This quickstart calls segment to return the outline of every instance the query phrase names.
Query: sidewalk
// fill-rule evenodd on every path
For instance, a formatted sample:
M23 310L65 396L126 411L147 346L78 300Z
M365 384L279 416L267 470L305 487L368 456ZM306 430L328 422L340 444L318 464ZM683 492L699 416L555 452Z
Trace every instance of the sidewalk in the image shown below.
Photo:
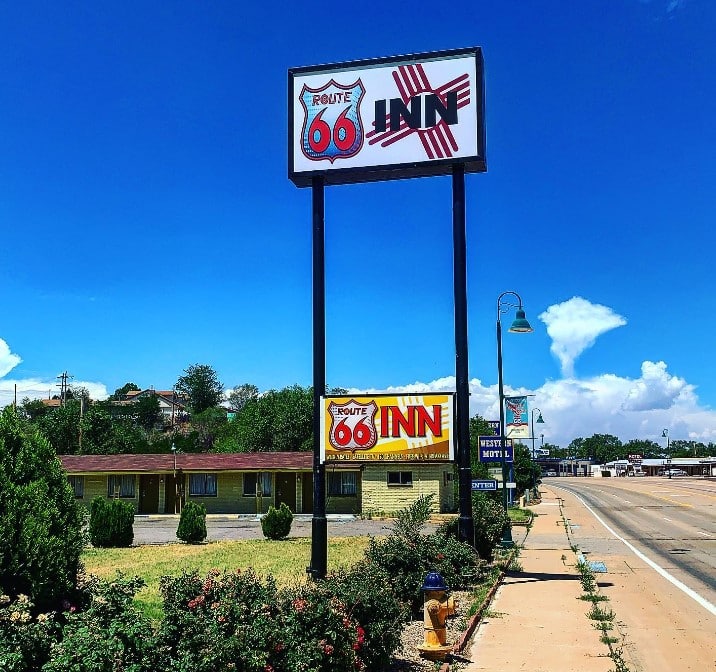
M598 639L600 635L586 615L591 604L577 598L583 593L579 575L575 567L576 557L571 549L562 520L557 494L548 487L542 486L542 503L530 507L536 515L517 560L522 570L518 572L509 572L474 635L472 645L461 654L471 662L463 668L466 672L516 670L529 670L533 672L607 672L614 669L613 661L608 657L609 648Z

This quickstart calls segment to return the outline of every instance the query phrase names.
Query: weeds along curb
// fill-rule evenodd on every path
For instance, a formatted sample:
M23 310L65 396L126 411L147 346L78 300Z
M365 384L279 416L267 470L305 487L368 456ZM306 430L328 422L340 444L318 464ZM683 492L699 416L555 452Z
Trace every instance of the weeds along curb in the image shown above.
M592 569L587 561L580 559L579 550L573 541L571 534L571 526L564 513L562 498L558 498L560 514L570 546L577 560L576 568L580 574L583 592L582 600L586 595L586 601L592 602L592 606L586 615L592 622L593 627L601 632L600 642L606 645L609 651L608 655L615 665L614 672L630 672L629 668L623 658L623 644L617 648L615 644L620 640L611 637L608 633L612 628L616 615L607 605L609 600L605 595L601 595L598 589L598 583ZM600 607L598 603L604 603L604 607Z

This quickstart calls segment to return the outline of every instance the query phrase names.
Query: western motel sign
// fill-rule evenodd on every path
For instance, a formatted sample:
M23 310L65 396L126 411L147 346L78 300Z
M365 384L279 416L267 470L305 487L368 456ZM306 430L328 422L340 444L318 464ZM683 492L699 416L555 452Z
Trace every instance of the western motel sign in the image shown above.
M411 461L415 460L446 461L454 459L453 435L454 413L454 395L447 393L403 396L378 395L328 396L322 398L321 413L321 462L354 461Z
M480 48L467 49L349 62L340 64L294 68L289 70L289 177L299 187L311 186L313 177L321 176L326 185L449 174L454 163L464 163L466 173L486 171L484 124L484 94L482 53Z

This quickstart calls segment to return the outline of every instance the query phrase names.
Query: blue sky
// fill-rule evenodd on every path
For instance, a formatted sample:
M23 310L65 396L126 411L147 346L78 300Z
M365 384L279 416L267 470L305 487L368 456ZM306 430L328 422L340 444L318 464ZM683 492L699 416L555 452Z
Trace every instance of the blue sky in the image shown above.
M249 381L263 390L311 382L311 190L298 189L287 179L287 71L289 67L474 46L482 46L485 62L488 173L466 177L471 411L496 417L496 300L505 289L519 292L536 333L504 336L506 389L530 393L545 417L545 441L562 443L598 432L658 440L668 426L671 437L716 441L716 374L712 345L716 322L713 297L716 117L716 5L707 0L612 0L608 2L454 2L445 7L419 1L397 10L323 2L301 3L175 2L28 2L0 5L0 221L4 238L0 280L0 406L23 396L46 396L64 370L99 397L132 380L142 387L169 388L191 363L212 364L227 388ZM358 389L450 389L454 369L450 179L426 179L333 187L326 190L327 374L329 384Z

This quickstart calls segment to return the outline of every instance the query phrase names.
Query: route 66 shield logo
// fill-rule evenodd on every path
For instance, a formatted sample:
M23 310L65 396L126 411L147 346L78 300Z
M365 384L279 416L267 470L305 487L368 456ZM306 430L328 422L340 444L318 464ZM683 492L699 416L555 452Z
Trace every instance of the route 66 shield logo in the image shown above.
M329 441L332 447L337 450L368 450L376 445L378 436L375 421L375 415L377 411L377 405L375 401L363 404L352 399L342 405L332 401L327 409L331 416L331 426L329 434Z
M300 97L305 114L301 137L301 150L307 159L317 161L327 159L332 163L337 159L355 156L363 146L364 138L364 131L360 111L360 104L366 90L360 79L348 86L341 85L331 79L326 85L318 89L312 89L304 85Z

